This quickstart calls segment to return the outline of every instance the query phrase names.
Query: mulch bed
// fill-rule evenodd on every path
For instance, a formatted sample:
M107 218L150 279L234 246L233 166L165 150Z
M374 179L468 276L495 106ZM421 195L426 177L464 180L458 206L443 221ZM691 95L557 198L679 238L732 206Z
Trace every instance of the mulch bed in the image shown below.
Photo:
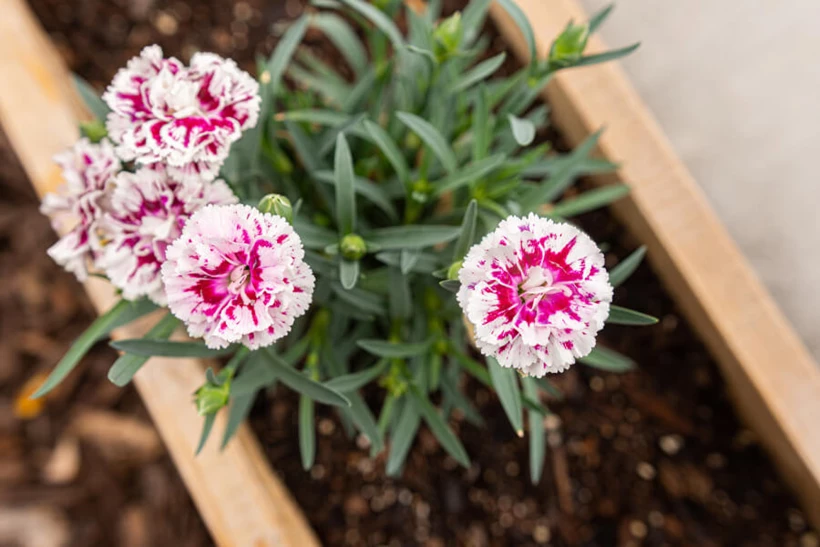
M640 362L640 370L620 377L578 366L556 379L566 394L564 402L548 402L555 415L547 419L550 446L542 482L534 487L528 480L528 443L514 435L496 399L480 385L466 386L488 424L480 429L458 420L454 424L474 462L469 471L458 468L423 427L400 479L385 478L383 459L371 460L355 440L348 440L333 412L319 406L317 465L309 472L302 471L298 450L295 396L281 389L257 402L251 422L269 456L326 545L580 545L817 546L818 539L752 434L738 422L715 364L647 266L643 266L616 294L616 303L651 313L663 319L656 327L637 329L607 327L603 342ZM115 390L103 378L114 353L101 345L88 356L81 372L51 400L45 412L30 422L8 417L15 393L34 372L47 370L94 315L75 281L52 264L43 251L54 239L5 143L0 141L0 306L0 407L1 482L12 487L0 493L0 507L31 507L64 524L77 545L128 545L137 530L150 534L144 545L207 545L210 541L166 455L145 447L139 462L86 435L80 439L81 465L75 477L61 485L48 484L46 470L60 440L96 411L148 420L133 390ZM276 22L301 12L300 1L261 2L114 0L32 0L33 7L71 68L100 87L145 44L160 43L167 53L186 59L198 48L233 57L251 71L255 53L268 53L275 43ZM606 212L587 215L580 222L597 240L609 244L608 259L614 261L638 246Z

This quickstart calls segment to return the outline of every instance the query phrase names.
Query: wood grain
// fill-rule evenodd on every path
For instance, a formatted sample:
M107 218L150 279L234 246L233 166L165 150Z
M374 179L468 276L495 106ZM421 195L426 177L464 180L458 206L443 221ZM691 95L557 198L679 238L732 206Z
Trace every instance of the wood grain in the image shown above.
M195 411L190 395L204 380L204 363L190 359L168 359L154 358L136 375L135 384L216 543L222 546L282 546L311 547L319 544L302 513L278 478L274 476L256 440L245 424L240 428L235 439L220 453L218 433L224 426L224 415L216 422L214 438L198 457L194 456L202 421ZM0 122L39 195L52 191L61 183L60 173L50 158L78 139L77 121L88 116L70 84L68 74L57 53L22 0L0 0ZM109 284L94 278L86 284L86 289L96 308L103 312L118 300ZM140 327L128 326L115 334L124 337L141 336Z
M556 123L573 145L601 127L607 128L599 142L600 154L623 165L615 177L599 177L603 184L617 179L632 186L632 196L615 206L616 215L649 246L649 257L658 274L717 359L739 407L749 426L754 429L797 494L814 525L820 527L820 428L816 427L820 411L820 369L735 245L655 121L616 63L559 72L545 91ZM576 0L516 0L535 28L538 56L545 57L551 42L569 20L583 21L588 18ZM519 30L503 9L494 4L492 15L518 55L525 59L529 52ZM593 37L588 47L592 53L606 50L601 41Z

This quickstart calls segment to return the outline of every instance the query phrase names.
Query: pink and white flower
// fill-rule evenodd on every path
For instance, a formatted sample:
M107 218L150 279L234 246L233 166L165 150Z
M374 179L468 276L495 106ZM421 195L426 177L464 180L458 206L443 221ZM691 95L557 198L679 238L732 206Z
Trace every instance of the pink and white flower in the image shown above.
M169 307L172 313L186 323L189 334L193 337L203 337L208 347L221 348L240 341L251 349L268 346L288 333L295 319L305 313L311 301L315 280L311 269L304 261L304 251L300 238L284 219L244 205L232 205L223 207L204 207L190 218L181 236L167 249L167 259L162 269Z
M594 346L597 332L602 328L609 313L612 291L603 255L591 239L575 227L531 214L526 218L509 217L469 251L459 272L460 287L458 301L467 318L475 328L476 345L484 355L495 357L502 366L519 369L523 374L540 377L549 372L560 372L569 368L577 358L588 355Z
M107 129L112 139L118 143L117 151L124 161L134 160L143 164L166 163L171 176L179 180L201 179L213 180L228 155L231 143L239 139L243 131L256 125L261 102L258 83L231 60L224 59L212 53L195 53L188 68L175 58L164 58L160 47L155 45L144 48L139 56L132 59L115 76L102 98L112 110L107 119Z
M61 167L64 183L56 193L50 193L45 196L40 209L42 213L50 217L55 230L64 235L48 250L48 254L59 264L72 273L82 282L87 278L89 267L97 258L94 241L98 222L105 208L106 190L112 179L122 168L111 141L105 140L96 145L83 137L70 149L55 156L54 161Z
M205 205L237 203L237 199L223 181L173 180L161 166L140 168L136 173L122 172L113 179L107 211L99 222L98 230L102 239L97 263L116 287L121 288L124 299L133 300L146 295L157 304L165 305L165 298L160 269L166 257L166 249L181 233L190 216Z

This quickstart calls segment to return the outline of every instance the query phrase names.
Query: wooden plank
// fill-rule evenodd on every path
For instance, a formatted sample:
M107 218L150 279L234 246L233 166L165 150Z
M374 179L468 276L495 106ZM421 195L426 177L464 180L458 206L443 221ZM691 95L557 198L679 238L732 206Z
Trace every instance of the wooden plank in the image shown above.
M302 513L280 481L272 473L265 457L247 425L243 425L226 449L220 453L218 433L198 457L194 456L202 421L192 403L191 394L204 380L204 363L190 359L164 359L154 358L136 375L135 384L216 543L225 546L285 546L308 547L319 544ZM88 116L69 82L68 75L57 53L22 0L0 0L0 121L39 195L52 191L61 183L60 172L51 159L54 154L73 144L78 137L77 120ZM110 285L98 279L86 283L86 289L97 310L107 310L117 299ZM124 328L116 334L122 337L140 336L143 331L134 326ZM215 433L224 428L224 415L215 425Z
M820 369L735 245L618 64L607 64L559 72L545 91L557 125L574 145L602 126L606 128L598 149L605 157L623 164L616 176L598 178L604 183L619 180L632 185L632 196L615 207L616 214L649 248L649 257L658 274L717 359L743 415L773 457L787 481L798 494L814 526L820 526L820 429L816 426L820 411ZM535 27L538 57L546 57L550 43L569 20L582 21L589 19L576 0L515 0ZM528 58L526 43L511 18L496 3L491 14L519 57ZM603 43L593 36L588 47L592 53L606 50ZM662 52L643 52L655 56Z

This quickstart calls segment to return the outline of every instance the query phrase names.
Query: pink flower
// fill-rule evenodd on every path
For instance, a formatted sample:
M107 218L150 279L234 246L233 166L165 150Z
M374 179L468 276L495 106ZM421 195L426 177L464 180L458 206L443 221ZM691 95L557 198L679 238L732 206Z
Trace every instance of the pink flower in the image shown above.
M171 312L185 322L191 337L203 337L209 348L221 348L240 341L251 349L268 346L288 333L295 318L305 313L311 301L315 281L312 271L303 260L304 252L300 238L282 217L262 213L248 205L233 205L221 207L206 206L190 218L181 236L168 249L162 275Z
M519 369L523 374L540 377L547 373L565 371L578 358L588 355L595 344L595 338L608 316L612 293L602 254L590 238L573 226L556 222L531 214L526 218L509 217L469 251L459 272L460 287L458 301L467 318L474 326L477 347L486 355L495 357L502 366Z
M107 139L93 145L88 139L82 138L70 149L56 156L54 160L61 168L65 184L55 193L48 194L44 197L40 211L50 217L55 230L65 235L48 250L48 254L59 264L72 273L81 281L87 278L89 264L93 264L97 256L95 241L97 224L105 206L105 190L113 178L121 170L121 165L112 145Z
M209 182L198 180L177 181L169 177L162 167L143 167L135 173L122 172L113 180L107 211L100 221L98 231L104 240L97 263L115 286L121 289L124 298L131 300L146 296L158 304L165 305L165 296L161 280L160 267L165 260L167 247L181 234L187 220L196 211L207 204L227 204L236 203L237 199L225 183L220 180Z
M231 143L239 139L243 130L253 127L257 122L261 102L258 83L232 61L210 53L195 53L188 68L175 58L163 58L161 47L154 45L146 48L115 75L103 98L112 111L108 116L107 129L112 139L118 143L117 151L125 162L133 160L143 164L166 163L171 176L179 180L200 179L213 180L228 155Z

